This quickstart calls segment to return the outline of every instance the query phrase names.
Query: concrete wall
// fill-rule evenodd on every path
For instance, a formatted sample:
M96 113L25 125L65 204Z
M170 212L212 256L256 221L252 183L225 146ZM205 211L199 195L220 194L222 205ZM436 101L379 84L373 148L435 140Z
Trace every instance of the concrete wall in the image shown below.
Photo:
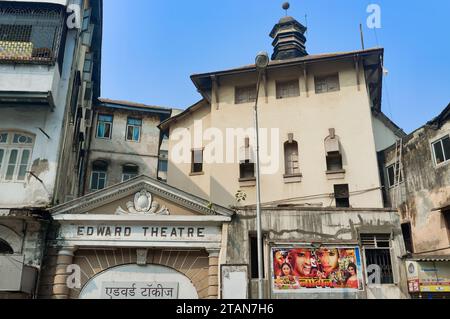
M283 245L319 243L324 246L359 246L359 234L392 234L391 253L395 285L366 286L364 292L356 293L322 293L290 294L276 295L271 292L269 280L266 281L266 296L272 298L303 299L340 299L391 298L395 299L407 297L406 270L400 257L404 255L405 250L400 225L400 219L396 212L382 209L363 210L349 209L285 209L265 208L262 213L262 228L265 235L265 270L266 278L272 278L270 247L279 247ZM250 264L250 252L249 235L256 233L256 212L251 209L239 209L229 228L229 240L227 252L227 264ZM252 284L253 297L256 297L255 283Z
M36 136L29 168L41 181L29 175L24 183L12 183L0 182L0 207L7 208L30 207L45 207L53 203L60 151L70 83L72 79L72 66L74 58L75 46L78 31L69 30L67 34L61 75L59 75L58 64L52 67L31 65L13 66L5 65L1 67L0 90L22 90L32 92L47 90L52 90L54 94L55 108L52 112L49 107L28 107L0 108L0 131L22 131ZM40 130L41 129L51 137L47 138ZM19 80L20 85L13 84Z
M393 145L398 139L398 138L394 132L384 123L378 117L374 116L372 117L373 125L373 130L375 138L376 148L377 152L383 151L384 150Z
M90 193L90 184L93 162L97 160L103 160L109 162L108 173L107 186L111 186L122 182L122 167L126 164L131 164L139 166L139 175L145 175L150 177L157 178L159 151L159 144L160 132L158 128L160 121L159 116L145 112L134 112L103 107L96 107L94 120L92 128L91 143L89 153L89 161L87 169L85 193ZM98 114L109 114L113 115L112 139L101 139L96 137ZM126 129L128 117L134 117L142 119L141 138L139 142L126 141Z
M0 238L9 244L14 249L14 256L24 256L24 266L30 267L37 274L41 268L41 261L43 257L47 226L46 222L34 220L31 218L22 219L22 213L18 212L13 213L0 217ZM32 297L26 293L16 292L0 292L0 299L13 299L28 298ZM36 288L36 281L30 282L22 282L22 287L26 286L31 288L33 295ZM5 276L2 273L2 269L0 267L0 276ZM36 280L36 277L29 278Z
M388 195L393 207L399 207L402 221L411 223L413 238L414 253L450 254L450 232L444 218L443 212L439 208L450 206L450 161L437 166L433 155L432 143L450 134L450 122L447 122L438 130L425 126L416 131L405 140L403 155L403 161L405 180L399 196L398 188L390 188ZM395 163L395 148L390 148L385 153L385 168Z
M329 206L336 205L331 198L335 184L349 184L350 192L354 193L349 200L352 207L383 207L374 136L371 111L362 70L360 76L362 82L358 90L353 62L349 62L319 63L315 64L308 69L308 82L309 92L307 93L302 70L293 68L270 71L268 75L268 98L266 103L262 89L259 106L260 128L279 129L279 138L273 142L279 153L274 158L279 165L277 170L272 174L262 175L262 193L263 203L322 194L327 194L313 199L298 199L296 203ZM239 165L236 157L234 164L205 164L205 176L190 176L190 163L181 164L173 163L172 153L170 159L168 183L184 190L190 191L209 200L226 206L236 204L235 193L240 189L248 195L245 204L255 204L255 186L247 187L239 182ZM217 128L225 136L226 128L241 128L245 129L254 127L253 103L243 104L235 104L234 86L249 85L256 82L254 75L238 75L220 77L219 102L190 114L187 118L177 121L171 128L171 140L175 129L186 128L192 132L195 120L201 120L204 128ZM329 134L329 128L334 128L340 139L343 153L343 164L346 174L340 178L331 180L327 174L326 157L324 141ZM301 182L293 183L286 183L283 177L285 170L283 145L288 139L288 133L294 133L294 140L299 143L300 170L303 175ZM315 94L314 76L334 73L339 71L340 83L340 91L321 94ZM276 81L298 79L300 84L300 97L276 99ZM171 141L170 150L176 145L176 141ZM204 140L202 147L207 146L210 142ZM234 141L242 144L244 141Z

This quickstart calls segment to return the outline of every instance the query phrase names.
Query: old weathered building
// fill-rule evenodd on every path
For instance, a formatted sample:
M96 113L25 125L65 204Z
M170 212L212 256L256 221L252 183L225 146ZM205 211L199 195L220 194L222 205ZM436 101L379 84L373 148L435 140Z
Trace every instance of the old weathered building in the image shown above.
M414 297L443 296L438 294L450 292L450 148L450 104L440 115L412 133L382 153L384 172L384 183L386 187L387 198L392 207L399 207L407 251L409 252L407 266L409 273L410 292Z
M90 143L87 158L88 165L85 175L84 192L85 194L103 189L123 182L141 175L145 175L157 179L159 168L165 169L164 162L160 166L160 142L162 138L158 125L171 117L172 109L129 102L104 99L99 99L99 103L94 106L93 121L93 128L91 132ZM163 155L166 150L161 149Z
M54 220L48 240L48 251L40 284L39 297L61 299L75 298L86 299L197 299L217 298L220 292L218 270L225 257L227 241L227 228L234 211L216 205L212 206L209 202L169 186L152 178L142 176L85 196L79 199L52 208L50 212Z
M406 273L400 258L405 254L399 218L395 210L385 209L377 153L405 135L381 110L383 70L383 48L328 54L307 54L305 46L305 27L291 17L284 17L272 30L274 50L272 60L263 74L259 94L256 86L258 75L255 65L222 71L193 75L191 79L204 98L181 114L162 123L159 127L170 132L168 184L224 206L232 206L237 212L230 225L227 257L224 266L233 291L228 291L227 280L222 287L225 296L257 297L255 286L258 273L255 209L256 198L254 106L259 97L258 111L261 149L261 192L263 213L265 288L267 298L403 298L407 296ZM235 272L236 281L231 280L230 272Z
M93 101L100 93L100 64L102 17L102 0L80 1L52 0L43 1L0 1L0 222L0 298L28 298L36 296L37 287L49 218L47 208L77 193L82 170L87 128L83 123Z

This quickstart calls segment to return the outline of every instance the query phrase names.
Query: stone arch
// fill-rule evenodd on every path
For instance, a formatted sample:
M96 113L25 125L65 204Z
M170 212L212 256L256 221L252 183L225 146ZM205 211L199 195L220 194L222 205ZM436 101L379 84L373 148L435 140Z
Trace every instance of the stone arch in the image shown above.
M79 298L84 299L92 298L100 293L99 286L100 278L106 281L110 280L119 274L125 283L128 281L126 270L135 272L134 273L129 280L132 281L136 279L142 278L141 280L146 280L150 276L163 276L164 279L159 282L177 281L179 284L179 299L194 299L198 298L198 293L196 288L190 279L184 274L170 267L160 265L148 264L144 266L140 266L135 264L127 264L112 267L104 270L93 277L84 285L80 291ZM95 281L99 279L99 283Z
M0 239L1 239L7 243L13 250L15 254L19 254L22 253L22 244L23 240L22 236L18 234L14 231L11 229L3 225L0 225Z
M208 274L209 270L209 257L206 251L196 250L168 249L149 249L147 257L147 265L164 266L172 269L187 277L191 281L197 292L199 299L208 299L209 278ZM93 278L104 271L118 266L133 265L137 263L136 248L98 249L94 249L80 250L75 254L74 260L74 264L79 265L81 269L81 286L83 287ZM70 298L77 299L81 293L81 289L72 289L70 292Z

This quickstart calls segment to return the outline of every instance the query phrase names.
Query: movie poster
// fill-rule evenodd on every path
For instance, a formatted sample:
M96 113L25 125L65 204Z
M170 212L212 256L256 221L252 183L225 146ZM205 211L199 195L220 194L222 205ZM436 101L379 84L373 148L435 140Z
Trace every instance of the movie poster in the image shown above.
M364 290L360 252L359 248L321 248L317 249L305 248L273 248L273 286L274 292L284 292L288 293L303 292L326 292L341 291L356 292L359 290Z

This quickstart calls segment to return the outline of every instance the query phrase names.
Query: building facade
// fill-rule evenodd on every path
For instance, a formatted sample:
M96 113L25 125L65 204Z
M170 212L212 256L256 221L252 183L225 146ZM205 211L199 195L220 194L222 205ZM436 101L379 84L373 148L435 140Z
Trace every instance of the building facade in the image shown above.
M254 65L229 70L192 75L191 79L203 97L201 101L159 126L170 132L168 184L237 211L230 225L227 259L223 267L231 267L248 281L240 288L243 296L255 298L258 273L256 226L256 187L254 109L258 100L261 164L261 192L263 212L265 291L267 298L407 298L405 267L399 259L405 252L399 217L394 209L385 209L377 153L406 134L383 114L381 108L381 92L383 72L383 49L373 49L341 53L308 55L305 48L305 27L291 17L284 17L272 30L274 50L271 61L261 77L260 91L257 86L258 72ZM224 296L228 295L226 284L222 288Z
M86 127L82 123L86 113L100 89L100 63L102 16L102 1L75 1L54 0L50 1L0 1L0 206L0 298L27 298L36 297L37 291L36 283L39 279L49 217L47 208L77 192L81 167Z
M399 208L406 247L409 254L406 256L409 279L409 290L412 296L421 298L438 297L448 298L450 290L450 174L450 104L443 111L439 116L403 139L401 144L396 144L383 152L385 182L387 193L387 197L393 207Z
M39 294L39 298L72 299L198 299L218 298L220 281L218 274L219 266L225 258L227 241L227 228L234 212L226 208L215 205L212 207L209 202L181 191L149 177L141 176L131 180L85 196L77 200L52 208L50 211L55 222L48 238L48 252L45 259L45 268L41 277Z
M99 99L99 103L94 106L93 120L94 124L91 133L89 149L84 193L88 194L123 182L141 175L157 178L160 168L164 171L164 163L160 164L160 156L163 162L165 148L160 148L160 142L162 138L158 125L171 117L172 109L122 101L115 101L107 99Z

